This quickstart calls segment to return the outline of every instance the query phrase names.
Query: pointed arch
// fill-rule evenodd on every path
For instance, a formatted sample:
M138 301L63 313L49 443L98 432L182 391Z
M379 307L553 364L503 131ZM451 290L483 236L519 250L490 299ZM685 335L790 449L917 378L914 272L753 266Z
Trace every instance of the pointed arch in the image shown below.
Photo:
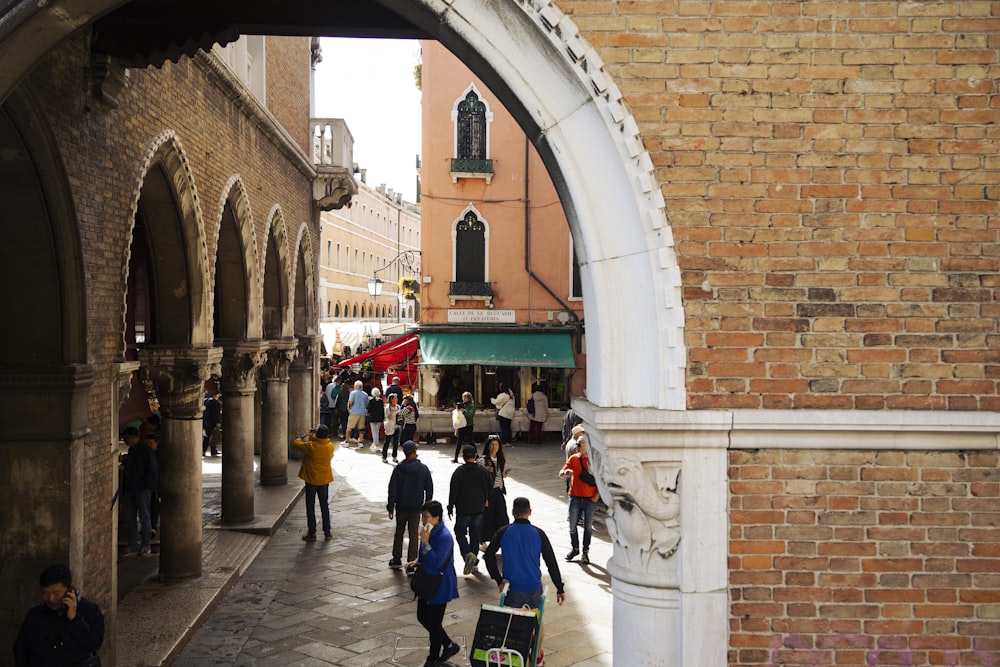
M483 283L490 281L489 260L489 225L471 202L452 223L452 282Z
M4 244L0 248L0 273L6 286L20 285L24 287L6 290L7 312L16 313L23 325L4 327L0 339L0 363L61 365L87 362L87 310L81 244L71 189L56 141L39 119L44 117L36 100L22 86L0 106L0 147L4 147L4 177L0 185L5 217L13 223L5 228ZM44 327L26 326L26 322L46 322ZM35 353L30 356L23 354L29 342ZM24 252L28 246L33 249L32 255Z
M488 160L490 156L490 134L494 113L490 110L488 100L472 82L453 103L451 117L453 124L453 134L454 144L453 157L457 159L474 160Z
M314 268L317 264L308 225L304 222L299 225L293 257L297 258L294 265L293 282L294 289L293 296L293 322L294 334L298 336L315 334L317 318L315 314L316 296Z
M251 206L244 182L240 174L233 174L223 188L218 206L219 216L212 245L215 250L214 267L211 277L214 297L213 311L214 337L236 340L261 338L262 333L262 286L260 274L260 265Z
M207 345L212 342L210 287L207 253L202 212L192 172L179 137L170 129L153 138L141 159L130 209L132 239L139 237L148 245L149 256L155 259L149 269L154 273L152 277L151 309L152 327L147 343ZM122 267L123 294L127 293L131 252L126 253ZM137 235L137 226L142 233Z
M268 216L268 224L265 230L265 248L263 262L262 337L266 339L274 339L292 336L292 319L290 267L286 230L280 206L274 205Z
M438 39L471 68L508 109L536 147L560 195L578 253L586 312L602 314L587 321L586 356L602 363L587 365L587 395L595 404L608 407L630 405L679 410L686 409L684 321L680 274L659 182L635 121L598 52L582 36L572 20L551 0L515 0L505 3L441 3L430 0L382 0L382 4ZM650 350L652 355L639 358L634 349Z

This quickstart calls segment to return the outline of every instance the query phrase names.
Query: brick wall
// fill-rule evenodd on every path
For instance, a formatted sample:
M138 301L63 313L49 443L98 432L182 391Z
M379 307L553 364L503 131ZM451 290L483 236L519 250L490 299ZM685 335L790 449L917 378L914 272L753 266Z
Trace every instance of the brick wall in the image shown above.
M267 107L307 155L311 155L311 143L309 133L310 102L309 91L310 87L311 57L310 42L308 38L270 36L266 38L267 75Z
M1000 665L1000 476L997 452L947 452L768 450L730 453L730 665L835 665L839 667L881 665Z
M88 483L85 493L84 573L76 573L90 597L107 609L113 610L112 521L106 520L116 481L109 460L109 441L117 431L110 403L114 398L111 362L122 358L125 301L123 275L131 238L131 205L143 176L138 170L155 137L166 130L174 131L188 160L202 213L210 270L214 271L217 229L222 213L223 188L236 173L243 181L249 198L261 271L269 212L280 205L285 220L288 257L293 258L300 224L308 224L313 247L318 247L318 232L311 205L311 184L288 157L248 116L232 92L222 87L199 65L187 57L158 69L131 70L117 110L85 95L86 38L70 39L34 70L28 83L61 150L66 175L72 190L86 280L86 323L70 323L74 326L86 326L87 360L94 368L85 459ZM291 83L302 78L286 76L286 84L273 100L289 123L302 102L293 103ZM298 139L303 140L308 124L306 115L302 116ZM305 45L304 66L308 83L308 39L300 39ZM301 93L308 114L308 86ZM114 639L114 618L109 621L109 638ZM286 54L296 52L288 43Z
M660 181L682 271L688 365L687 391L689 408L761 408L997 410L1000 373L997 285L1000 281L1000 102L996 73L1000 60L1000 2L628 1L565 0L559 3L604 60L634 114Z

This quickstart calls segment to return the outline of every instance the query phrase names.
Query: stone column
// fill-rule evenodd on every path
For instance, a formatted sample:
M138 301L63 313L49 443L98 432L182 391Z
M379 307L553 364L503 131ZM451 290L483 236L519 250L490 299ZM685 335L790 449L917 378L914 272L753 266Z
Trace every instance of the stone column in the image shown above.
M0 601L0 635L13 641L26 608L38 603L38 574L48 563L65 562L83 580L96 569L113 567L115 560L111 553L102 552L99 559L86 564L85 490L96 486L107 491L109 500L116 487L108 475L89 477L85 451L88 431L88 413L94 382L93 368L87 365L46 366L34 365L0 367L0 539L0 560L3 564L3 579L7 587ZM113 450L101 448L100 453L111 459ZM105 512L109 506L104 505L98 509Z
M625 665L668 667L724 667L727 663L728 634L727 565L727 421L722 413L658 410L654 408L601 408L579 399L573 406L588 428L591 462L602 496L609 509L607 524L614 554L606 566L612 577L614 663Z
M226 523L245 523L254 519L254 395L256 391L256 371L264 363L266 346L260 341L226 342L222 362L222 521Z
M171 348L150 347L140 351L140 358L148 376L154 380L161 411L161 442L158 450L159 472L159 494L161 498L161 518L160 577L165 583L200 577L202 570L202 488L201 454L204 383L218 369L222 354L222 349L205 347Z
M262 370L262 374L266 389L262 418L262 429L263 437L261 449L260 482L262 486L279 486L287 484L289 409L288 411L289 368L298 353L298 341L293 338L279 341L270 341L266 359Z
M296 435L315 427L318 423L318 367L317 362L319 346L322 340L322 336L299 336L297 356L290 365L288 396L289 404L287 429L285 443L289 458L294 459L301 459L301 452L292 448L290 443Z

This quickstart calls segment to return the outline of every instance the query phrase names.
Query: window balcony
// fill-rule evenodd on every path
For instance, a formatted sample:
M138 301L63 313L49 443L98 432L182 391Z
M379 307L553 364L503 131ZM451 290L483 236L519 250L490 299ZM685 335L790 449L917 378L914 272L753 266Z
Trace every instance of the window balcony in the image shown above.
M483 301L486 306L492 307L492 300L494 296L491 282L450 282L449 297L452 306L455 306L457 301Z
M451 163L451 170L450 174L454 184L460 178L475 178L484 179L489 185L493 176L493 159L452 158Z

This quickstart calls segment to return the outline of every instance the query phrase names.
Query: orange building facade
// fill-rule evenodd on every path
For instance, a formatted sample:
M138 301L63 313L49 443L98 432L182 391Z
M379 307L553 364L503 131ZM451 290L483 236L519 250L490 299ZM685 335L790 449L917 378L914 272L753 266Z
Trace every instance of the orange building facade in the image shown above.
M585 384L584 323L582 292L567 220L555 188L536 151L508 111L480 79L438 42L422 42L422 110L423 134L421 180L421 211L423 272L420 299L420 331L422 359L425 367L423 403L446 407L448 391L457 385L472 392L478 404L488 407L503 385L513 390L520 413L535 387L546 393L552 408L567 408L571 397L582 395Z

